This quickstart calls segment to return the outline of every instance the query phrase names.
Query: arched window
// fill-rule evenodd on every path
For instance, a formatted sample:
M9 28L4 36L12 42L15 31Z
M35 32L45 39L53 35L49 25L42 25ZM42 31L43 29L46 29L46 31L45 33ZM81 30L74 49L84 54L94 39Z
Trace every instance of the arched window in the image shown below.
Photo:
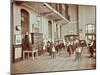
M48 21L48 36L51 40L52 38L52 22L50 21Z

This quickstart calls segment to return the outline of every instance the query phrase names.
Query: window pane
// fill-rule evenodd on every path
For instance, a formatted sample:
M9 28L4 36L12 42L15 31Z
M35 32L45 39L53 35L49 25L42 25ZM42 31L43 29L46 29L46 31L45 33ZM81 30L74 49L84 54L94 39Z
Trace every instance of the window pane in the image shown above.
M92 32L93 28L92 30L93 26L94 25L88 25L88 33L92 33Z
M86 33L95 33L95 25L91 24L87 24L89 25L86 25Z

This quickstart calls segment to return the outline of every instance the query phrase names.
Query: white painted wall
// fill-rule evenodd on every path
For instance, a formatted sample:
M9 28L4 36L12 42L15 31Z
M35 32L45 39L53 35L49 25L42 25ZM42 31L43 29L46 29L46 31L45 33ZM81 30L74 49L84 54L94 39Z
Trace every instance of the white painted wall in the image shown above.
M14 26L13 30L14 28L14 34L21 34L21 31L16 31L15 28L17 25L21 25L21 21L19 20L21 20L21 16L19 15L21 15L20 10L21 9L14 4L13 7L13 16L14 14L13 19L14 23L13 21Z
M62 37L61 35L62 39L64 39L64 36L67 35L71 34L70 32L74 32L72 34L78 34L77 33L77 28L76 30L77 26L76 27L77 23L69 23L67 24L62 26L61 31L61 33Z
M42 25L41 29L42 27L43 39L46 40L48 39L48 19L47 18L42 16Z
M76 5L69 5L68 11L70 11L68 13L70 17L70 22L67 24L66 25L62 25L61 30L61 37L63 40L65 35L69 35L72 30L73 34L77 34L77 16Z

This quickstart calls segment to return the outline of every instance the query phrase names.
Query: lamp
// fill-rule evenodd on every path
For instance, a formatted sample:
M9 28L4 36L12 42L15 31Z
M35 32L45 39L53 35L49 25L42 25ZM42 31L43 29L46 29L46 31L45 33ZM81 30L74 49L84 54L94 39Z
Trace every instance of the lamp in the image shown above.
M38 5L38 12L37 21L40 22L40 18L39 7L39 2Z
M40 22L40 15L37 16L37 21Z
M42 18L40 12L39 8L40 9L41 9L40 6L39 1L37 6L38 10L38 15L37 16L38 28L41 33L42 30ZM41 23L40 24L40 22L41 22Z

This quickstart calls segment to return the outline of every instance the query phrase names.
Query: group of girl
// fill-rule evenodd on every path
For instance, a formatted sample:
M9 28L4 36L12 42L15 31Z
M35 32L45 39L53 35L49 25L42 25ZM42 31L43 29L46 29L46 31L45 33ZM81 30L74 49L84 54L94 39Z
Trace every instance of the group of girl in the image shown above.
M70 55L68 56L70 56L75 53L75 60L81 60L81 50L82 50L78 40L77 40L73 42L74 41L69 41L65 42L62 40L58 40L60 41L56 41L55 43L48 41L47 41L46 45L42 46L45 48L43 49L47 49L46 50L52 58L56 57L56 53L60 55L61 53L61 51L66 51L64 52Z

